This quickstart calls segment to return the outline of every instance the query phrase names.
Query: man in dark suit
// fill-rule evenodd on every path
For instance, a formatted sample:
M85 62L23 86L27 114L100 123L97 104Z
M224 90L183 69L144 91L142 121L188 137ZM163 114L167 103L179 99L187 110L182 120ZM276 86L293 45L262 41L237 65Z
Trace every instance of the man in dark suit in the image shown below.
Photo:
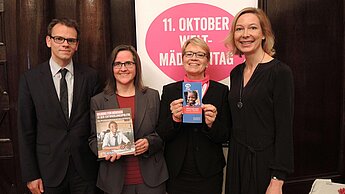
M88 138L90 135L90 98L99 91L97 72L86 66L81 66L73 63L72 57L78 48L79 42L79 32L77 23L73 20L67 19L55 19L48 25L48 34L46 37L46 44L51 50L51 59L36 67L31 69L23 74L20 81L18 103L18 121L20 152L20 158L22 174L23 179L32 193L91 193L95 193L96 189L95 183L98 167L95 156L91 151L88 145Z

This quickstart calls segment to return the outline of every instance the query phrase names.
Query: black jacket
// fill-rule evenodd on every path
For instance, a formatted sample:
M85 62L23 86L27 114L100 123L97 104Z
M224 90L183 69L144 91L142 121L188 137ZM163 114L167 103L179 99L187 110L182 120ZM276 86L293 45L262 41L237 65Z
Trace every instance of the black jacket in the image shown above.
M225 161L223 153L222 144L228 140L229 134L230 118L230 113L227 99L228 97L228 87L220 83L213 81L211 81L208 89L202 100L202 104L213 104L217 109L218 113L216 119L211 128L206 125L203 117L203 123L199 124L179 123L173 121L170 109L170 103L174 100L182 98L182 82L181 81L164 86L161 101L159 123L157 131L160 136L165 140L165 155L170 177L176 177L181 170L185 157L188 145L192 145L193 149L193 156L196 162L196 165L199 172L203 177L208 177L216 174L223 170L225 165Z
M54 187L58 185L63 179L67 171L70 156L72 157L77 171L85 180L96 180L97 168L96 158L89 147L88 142L88 138L90 135L90 100L92 96L98 92L98 79L96 71L90 68L81 66L74 64L74 75L73 102L69 122L67 122L62 111L52 78L49 62L48 61L24 73L20 81L18 103L18 121L20 158L23 182L28 182L42 177L45 186Z

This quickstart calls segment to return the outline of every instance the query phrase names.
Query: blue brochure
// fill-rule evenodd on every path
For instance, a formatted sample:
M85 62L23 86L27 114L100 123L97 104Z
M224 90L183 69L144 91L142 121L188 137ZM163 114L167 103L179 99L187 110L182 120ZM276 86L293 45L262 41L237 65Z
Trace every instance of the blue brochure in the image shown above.
M183 104L183 122L186 123L202 123L202 110L201 106L202 102L202 86L201 82L183 82L182 88Z

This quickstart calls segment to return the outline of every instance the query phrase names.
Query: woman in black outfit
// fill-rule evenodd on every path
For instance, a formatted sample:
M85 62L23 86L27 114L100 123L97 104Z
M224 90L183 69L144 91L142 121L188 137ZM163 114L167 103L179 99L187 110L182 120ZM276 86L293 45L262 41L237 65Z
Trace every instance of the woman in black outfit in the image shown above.
M225 165L225 161L222 147L222 143L228 140L229 128L229 111L227 97L228 99L228 87L220 83L211 80L206 72L210 58L210 51L208 46L201 38L193 38L186 41L182 49L183 66L185 70L186 74L184 78L185 82L202 82L202 106L203 114L202 123L198 124L182 123L182 81L175 82L164 86L161 100L159 122L157 131L160 136L165 142L165 156L169 173L169 178L167 184L167 192L170 194L219 194L222 192L223 174L223 169Z
M233 21L229 35L226 42L228 46L232 48L232 54L245 55L246 61L233 69L230 75L230 85L229 101L233 123L230 144L227 173L226 194L282 194L282 186L287 175L293 171L293 151L292 128L294 91L292 71L287 65L272 57L275 53L273 48L274 42L274 38L269 20L266 15L262 10L255 8L245 8L236 15Z

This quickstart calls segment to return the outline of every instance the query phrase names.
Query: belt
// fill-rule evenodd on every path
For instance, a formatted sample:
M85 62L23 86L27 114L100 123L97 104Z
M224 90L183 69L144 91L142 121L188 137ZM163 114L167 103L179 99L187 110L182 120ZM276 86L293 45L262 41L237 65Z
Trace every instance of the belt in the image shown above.
M261 148L255 148L251 146L236 138L233 138L234 142L235 143L244 147L248 152L249 157L247 157L248 163L250 166L249 168L250 172L249 176L245 175L241 175L245 178L245 183L241 183L241 193L244 194L245 194L249 193L250 185L251 181L253 181L253 185L256 191L256 193L259 193L259 191L256 179L257 178L256 174L257 170L256 160L257 162L257 153L260 152L261 152L272 146L274 143L273 141L271 142L267 145ZM244 188L243 186L244 184Z

